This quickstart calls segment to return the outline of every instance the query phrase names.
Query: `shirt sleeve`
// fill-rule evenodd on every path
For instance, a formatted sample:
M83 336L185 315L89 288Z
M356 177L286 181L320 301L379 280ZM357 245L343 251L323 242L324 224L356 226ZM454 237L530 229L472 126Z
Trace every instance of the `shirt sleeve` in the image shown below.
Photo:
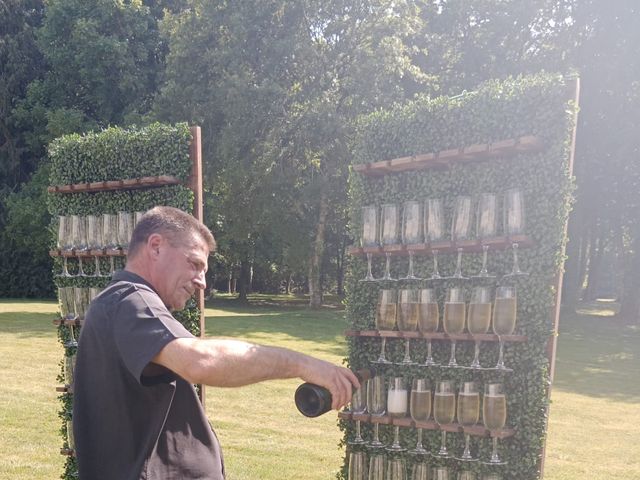
M143 382L142 372L151 361L168 343L177 338L195 338L180 322L177 322L154 291L133 284L124 294L115 313L113 333L115 343L125 367L136 379L141 385L149 382Z

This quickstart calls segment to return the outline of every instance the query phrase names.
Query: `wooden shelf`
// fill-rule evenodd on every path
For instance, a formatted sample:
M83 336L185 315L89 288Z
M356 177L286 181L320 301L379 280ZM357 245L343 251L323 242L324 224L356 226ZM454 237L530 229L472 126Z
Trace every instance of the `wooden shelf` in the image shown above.
M59 386L55 388L56 392L63 393L68 393L73 394L73 389L72 387L68 385L63 385L65 386Z
M75 451L71 449L63 448L61 449L60 450L60 454L66 456L71 456L75 457Z
M165 175L153 176L130 179L97 182L73 184L58 186L49 186L46 190L50 193L59 193L63 194L89 192L98 192L124 190L182 184L180 180L173 176Z
M436 430L457 433L467 433L474 436L493 437L500 439L511 437L517 432L514 429L506 428L499 430L489 430L480 424L468 427L455 423L444 425L438 425L435 421L417 422L413 421L410 417L397 418L393 418L389 416L375 416L368 414L354 414L350 412L338 412L339 419L358 421L369 423L377 423L381 424L412 428L421 428L427 430Z
M84 257L122 257L127 256L129 250L125 249L97 249L82 251L73 250L69 251L56 249L48 251L51 257Z
M522 235L517 236L504 237L497 237L481 241L479 240L469 240L454 242L449 241L441 242L424 243L407 245L397 244L378 246L363 247L351 246L347 248L347 253L356 256L363 256L370 252L373 256L382 256L389 252L391 256L407 256L411 250L415 254L432 254L434 249L443 254L456 253L459 247L465 253L477 253L482 252L482 245L489 245L490 251L511 249L513 243L517 243L519 248L530 248L535 244L528 236Z
M66 319L58 318L60 319L55 319L51 322L57 326L63 325L68 326L82 326L84 322L83 318Z
M455 334L449 334L442 332L435 332L431 333L415 331L395 331L373 330L346 330L344 336L359 337L377 337L396 338L403 339L407 338L412 339L420 339L468 341L499 342L499 338L496 334L479 334L473 335L469 333ZM505 342L514 342L521 343L527 341L527 337L523 335L505 335L500 337Z
M481 161L494 158L521 153L533 153L543 150L544 144L538 137L530 135L486 144L476 144L464 147L417 155L398 158L363 164L354 165L353 170L363 175L373 177L393 173L421 170L431 168L445 168L454 163L459 163Z

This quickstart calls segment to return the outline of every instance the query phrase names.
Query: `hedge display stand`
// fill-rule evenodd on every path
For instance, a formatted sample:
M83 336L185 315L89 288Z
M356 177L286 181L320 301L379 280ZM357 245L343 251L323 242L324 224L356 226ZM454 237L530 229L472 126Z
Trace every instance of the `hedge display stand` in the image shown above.
M483 474L496 473L504 479L533 480L542 477L549 397L554 365L567 220L571 202L573 157L579 88L579 80L549 73L483 83L476 91L452 98L419 99L409 104L369 115L360 120L354 144L354 162L350 179L350 220L357 246L351 247L347 281L347 305L349 365L354 370L374 366L385 378L403 376L410 391L412 378L426 378L434 390L437 381L475 382L480 386L496 382L505 386L507 402L507 419L504 429L486 430L481 417L476 425L463 427L456 422L437 425L432 413L428 421L413 422L408 411L405 417L344 412L338 414L348 451L384 452L387 458L403 457L409 474L414 463L424 461L433 467L448 467L454 480L462 470L475 473L479 480ZM451 229L455 198L466 195L475 201L482 193L494 193L498 199L511 187L522 192L526 222L525 233L509 237L500 226L497 235L482 241L475 236L457 241L448 234L444 241L432 242L425 236L409 245L401 241L362 246L363 207L392 204L400 207L406 202L438 198L443 202L447 229ZM445 290L455 286L462 288L467 299L474 286L487 285L493 293L498 285L513 285L517 294L516 328L512 335L499 337L490 331L479 336L468 333L448 334L441 329ZM393 329L376 329L376 306L382 289L435 288L440 311L440 330L431 333ZM437 251L438 269L445 277L460 271L471 275L481 270L483 245L488 245L488 267L498 278L429 280L433 273L433 252ZM397 441L408 451L417 444L417 429L423 429L422 443L429 452L428 456L374 449L367 445L374 436L374 427L386 447ZM480 461L460 461L465 434L471 435L471 454ZM503 464L489 464L494 437L499 439ZM529 275L516 277L501 277L511 271L517 248L520 265ZM483 368L470 368L476 342L483 342L479 359ZM503 370L495 369L500 350L498 339L504 344L504 362L509 368ZM455 341L458 367L448 367L451 342ZM438 366L425 366L427 340ZM412 259L413 272L422 280L402 280L409 270L408 256ZM451 458L437 456L443 436ZM353 445L357 422L365 445ZM347 478L348 454L339 478ZM399 281L381 281L383 271ZM390 363L378 363L382 348ZM497 211L502 220L503 203L500 199ZM363 281L372 272L377 281ZM409 356L416 363L402 365Z
M48 147L52 166L48 199L52 222L51 230L57 241L59 216L114 214L118 212L141 212L158 205L172 206L190 212L199 220L203 219L201 136L200 126L189 127L185 124L169 125L154 124L144 128L132 129L110 128L102 132L83 135L67 135L56 140ZM92 276L97 263L100 272L110 271L111 267L122 268L128 251L120 248L86 250L82 251L53 248L49 253L54 259L54 275L56 286L64 291L64 287L73 287L102 289L110 282L110 275ZM64 301L59 297L61 310L59 318L52 320L58 327L58 336L65 349L61 373L57 379L64 384L55 388L60 393L63 445L59 453L67 456L63 478L68 479L77 478L77 467L69 429L72 412L73 386L65 381L65 369L72 369L77 339L84 320L83 315L77 312L63 317ZM177 317L193 335L203 336L205 328L204 305L204 292L200 290L183 311L175 313ZM204 403L204 390L200 384L197 392ZM73 276L60 276L64 266ZM79 276L79 265L86 276Z

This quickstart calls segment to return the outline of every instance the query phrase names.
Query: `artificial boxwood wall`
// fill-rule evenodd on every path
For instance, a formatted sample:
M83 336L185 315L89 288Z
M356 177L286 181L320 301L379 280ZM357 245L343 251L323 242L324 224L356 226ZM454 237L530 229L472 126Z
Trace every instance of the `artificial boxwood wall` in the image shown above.
M190 130L187 124L165 125L156 123L147 127L125 129L113 127L100 132L83 135L74 134L55 139L48 148L51 164L50 185L60 185L137 178L148 176L171 175L186 183L192 164L189 153ZM157 205L173 206L189 212L193 210L194 193L184 184L140 189L87 193L49 193L48 207L52 217L52 249L55 245L58 228L58 215L99 215L106 213L145 211ZM76 277L66 278L55 276L62 271L62 258L56 257L54 261L54 277L56 287L74 286L104 288L109 282L109 278ZM200 312L192 299L185 310L174 314L194 335L200 336ZM60 396L62 406L59 415L62 420L61 432L64 448L68 448L66 426L66 420L72 416L72 394L65 393ZM78 477L75 457L67 457L63 478L71 480ZM70 338L68 327L59 326L58 337L64 346ZM83 262L83 269L88 276L94 274L94 262L92 257ZM75 274L79 265L76 258L68 258L69 273ZM103 274L109 271L109 259L103 256L100 260L100 269ZM124 257L115 257L116 269L124 267ZM58 382L64 383L63 360ZM75 353L65 346L65 356ZM76 339L81 330L76 328Z
M423 98L396 108L367 115L359 122L353 149L354 163L366 163L532 135L541 139L544 146L540 152L519 154L468 164L454 164L447 168L388 174L382 177L368 177L352 172L350 179L350 230L357 235L361 230L361 207L365 205L400 204L407 200L444 199L448 226L455 196L492 192L498 194L511 187L518 187L524 192L526 232L535 245L519 251L520 267L531 274L516 281L518 300L516 334L527 335L526 343L505 344L505 363L515 370L511 373L481 372L453 369L388 366L382 368L385 376L428 377L434 386L438 379L451 379L457 382L474 380L480 383L501 382L505 384L508 404L507 426L517 430L516 436L500 441L500 455L510 463L502 467L490 467L508 479L531 480L539 478L539 464L546 429L547 397L550 376L546 348L553 331L554 279L563 263L564 228L570 207L572 182L569 172L570 145L574 114L574 81L558 75L540 74L481 84L476 91L453 98ZM380 285L358 282L366 273L366 259L352 256L347 273L347 318L354 330L375 329L375 307ZM364 368L380 354L380 338L349 337L349 363L353 369ZM489 250L488 270L501 276L511 270L512 250L499 251ZM481 346L482 366L495 366L498 354L497 342L484 342ZM432 271L432 255L415 255L416 276L429 277ZM481 254L463 254L463 274L476 274L481 268ZM458 365L469 365L473 358L473 342L457 342ZM388 339L386 357L398 362L404 354L404 341ZM450 342L433 340L434 356L439 363L448 362ZM472 450L486 460L490 454L489 438L472 437ZM423 363L426 356L426 340L411 340L411 358ZM408 257L392 257L392 277L397 278L407 274ZM440 254L439 269L442 275L454 273L456 256ZM448 449L459 456L463 448L463 434L447 435ZM416 429L401 428L401 444L410 449L416 444ZM440 443L439 431L424 431L426 447L435 453ZM346 439L354 437L354 421L340 421ZM382 442L391 443L393 426L380 426ZM432 465L449 464L455 471L461 467L461 462L429 458ZM382 276L384 257L376 257L373 262L374 276ZM437 284L441 308L446 288L452 284L447 282ZM372 425L362 423L363 437L372 439ZM475 283L464 284L467 302ZM479 472L490 468L477 463L467 465ZM339 476L346 479L346 465ZM409 466L413 457L407 456Z

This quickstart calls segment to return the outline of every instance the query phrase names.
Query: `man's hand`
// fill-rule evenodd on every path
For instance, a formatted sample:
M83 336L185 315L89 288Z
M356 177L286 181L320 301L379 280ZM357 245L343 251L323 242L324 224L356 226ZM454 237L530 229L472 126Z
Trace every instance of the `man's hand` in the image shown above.
M332 396L332 409L337 410L351 401L353 389L360 387L360 382L354 373L350 370L313 357L307 357L305 362L302 363L303 369L300 376L304 381L322 386L328 389Z

